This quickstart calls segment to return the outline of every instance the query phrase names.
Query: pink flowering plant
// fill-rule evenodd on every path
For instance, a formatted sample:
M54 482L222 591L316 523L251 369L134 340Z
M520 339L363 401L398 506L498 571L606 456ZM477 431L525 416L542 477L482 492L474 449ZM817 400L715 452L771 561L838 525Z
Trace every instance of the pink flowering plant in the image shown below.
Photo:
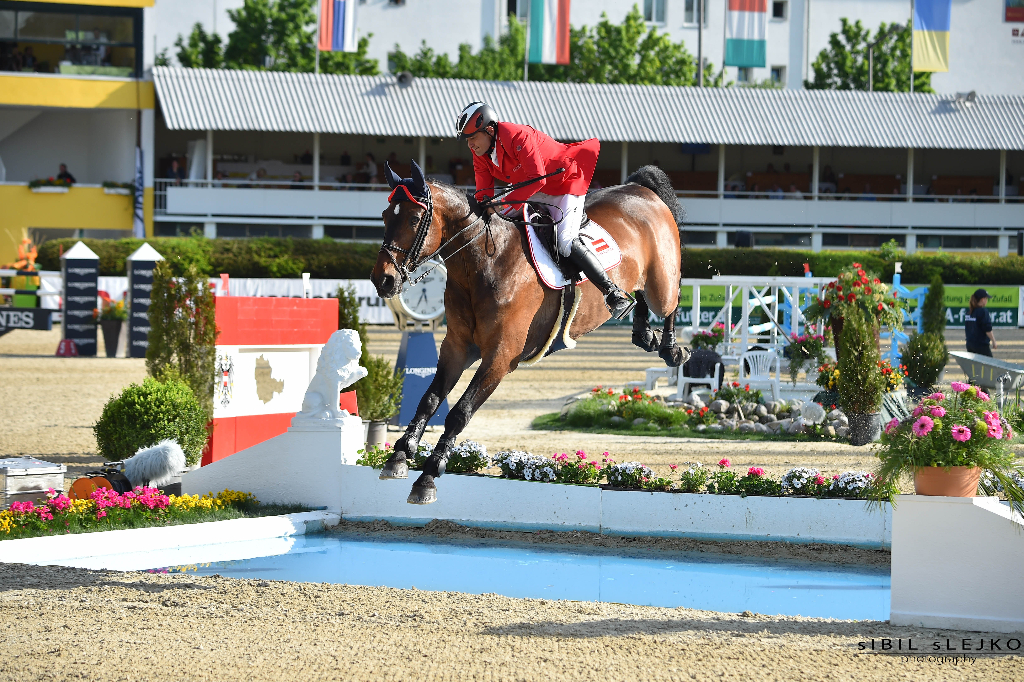
M736 494L738 477L731 467L731 461L727 458L723 458L718 463L717 469L709 475L707 483L707 489L710 494Z
M902 421L895 419L884 426L880 447L877 454L880 463L876 470L878 496L888 500L897 492L900 479L923 467L979 467L992 471L992 480L998 482L1004 495L1017 508L1024 512L1024 492L1015 481L1015 455L1006 443L1014 437L1012 425L1003 417L989 395L977 387L954 381L949 393L935 392L922 399L908 418ZM983 490L991 495L996 490L993 485L991 490Z
M0 540L9 539L191 523L230 519L257 513L259 502L251 494L227 490L218 494L170 496L165 495L155 488L137 487L133 490L121 493L105 488L94 490L88 499L71 499L62 492L49 489L46 502L20 501L12 502L8 510L0 511Z
M603 476L603 470L610 464L615 464L609 457L609 452L604 452L600 462L595 458L589 458L583 449L571 455L566 453L555 454L552 458L556 464L555 468L556 480L563 483L581 485L596 485Z
M695 349L708 348L713 349L723 342L725 334L725 328L723 323L719 322L714 324L709 330L698 330L691 339L691 346Z
M760 467L749 467L747 473L736 482L736 490L741 497L752 496L777 496L782 494L782 488L780 482L766 475L764 469Z

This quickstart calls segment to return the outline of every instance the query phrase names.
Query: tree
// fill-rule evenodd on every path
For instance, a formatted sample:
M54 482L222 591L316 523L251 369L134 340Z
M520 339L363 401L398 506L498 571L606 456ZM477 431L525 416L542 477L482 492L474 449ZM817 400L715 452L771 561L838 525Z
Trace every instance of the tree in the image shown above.
M621 25L612 24L605 14L595 27L570 28L570 63L566 65L529 64L529 79L539 81L664 85L697 85L697 60L686 48L684 42L674 43L667 33L659 33L655 27L648 28L635 4ZM518 80L522 79L526 37L525 24L510 15L509 30L496 40L487 36L480 51L474 55L469 44L460 44L458 61L454 65L447 55L434 53L423 41L419 52L409 57L397 44L389 57L394 72L408 71L417 76L427 77L496 80ZM705 68L705 82L718 88L723 84L724 72L715 73L713 65L707 64Z
M315 0L245 0L241 8L227 11L234 25L221 55L221 38L215 34L208 34L198 22L187 42L180 34L175 44L179 48L178 59L182 66L195 67L310 72L314 71L316 58L316 25ZM371 35L360 38L355 53L323 52L320 56L320 70L324 73L375 75L379 72L377 60L369 59L367 55Z
M202 24L197 22L194 26L186 44L180 33L174 44L178 48L177 57L178 61L183 67L194 68L222 68L224 63L221 37L217 33L207 34L203 28Z
M858 21L852 22L842 17L840 32L830 34L829 47L821 51L813 63L814 79L803 83L807 89L868 90L869 43L881 37L873 50L873 89L878 91L905 92L910 89L910 75L912 31L908 24L898 31L893 30L894 24L881 23L874 36ZM914 92L934 92L930 85L931 72L914 72Z

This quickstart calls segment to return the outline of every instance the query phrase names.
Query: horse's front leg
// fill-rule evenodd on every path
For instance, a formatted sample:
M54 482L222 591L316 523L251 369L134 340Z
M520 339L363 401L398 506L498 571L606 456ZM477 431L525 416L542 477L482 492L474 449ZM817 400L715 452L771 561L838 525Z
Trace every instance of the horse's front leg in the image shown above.
M379 478L383 480L392 479L404 479L408 477L408 460L414 457L418 450L420 440L428 422L451 391L467 366L472 362L468 344L460 341L450 332L442 343L437 370L434 378L418 405L416 412L405 433L396 443L394 452L384 465Z
M443 474L451 450L458 436L465 428L475 413L494 391L505 376L515 368L521 351L515 351L513 343L497 349L484 359L466 390L457 403L450 411L445 421L445 431L437 443L433 452L424 465L422 473L413 486L407 501L411 504L429 504L436 501L436 487L433 480Z

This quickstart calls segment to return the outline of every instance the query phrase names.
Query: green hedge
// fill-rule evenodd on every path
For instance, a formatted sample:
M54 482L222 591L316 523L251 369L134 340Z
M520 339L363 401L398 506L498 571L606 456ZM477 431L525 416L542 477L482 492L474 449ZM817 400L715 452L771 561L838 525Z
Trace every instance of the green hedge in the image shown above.
M234 277L298 277L303 272L310 272L313 278L367 279L374 265L379 247L371 244L325 240L261 238L238 240L191 238L159 238L148 240L170 263L176 275L181 275L189 263L195 263L202 275L213 276L226 273ZM891 282L894 260L884 258L879 251L826 251L818 252L782 249L690 249L683 250L683 277L708 278L715 274L762 276L766 275L799 276L803 274L803 263L809 263L814 276L833 276L850 263L856 261L877 272L884 281ZM1024 258L1013 256L1002 258L990 255L957 255L940 253L902 255L904 283L927 284L938 274L945 284L1015 285L1024 283ZM92 240L83 240L100 258L101 275L125 275L125 258L142 244L142 239ZM45 242L40 248L38 262L41 269L58 270L61 250L67 251L77 240L62 239Z
M915 284L927 284L938 274L945 284L1014 285L1024 284L1024 258L1015 255L1002 258L990 255L954 255L946 253L904 255L890 260L882 257L879 251L827 251L817 252L782 249L700 249L688 248L683 251L683 278L708 278L714 275L785 276L803 276L803 264L808 262L813 276L834 276L852 262L859 262L868 270L876 271L883 281L891 282L895 260L903 261L902 282Z
M368 279L377 257L379 245L325 240L262 238L238 240L190 238L158 238L147 240L169 262L175 275L181 276L189 264L195 264L201 274L213 277L225 272L233 277L276 278L298 277L304 272L309 272L313 278ZM108 240L84 239L85 244L100 257L100 275L121 276L126 274L126 258L142 244L144 240L134 239ZM39 248L38 267L47 270L60 270L60 255L76 243L76 238L45 241Z

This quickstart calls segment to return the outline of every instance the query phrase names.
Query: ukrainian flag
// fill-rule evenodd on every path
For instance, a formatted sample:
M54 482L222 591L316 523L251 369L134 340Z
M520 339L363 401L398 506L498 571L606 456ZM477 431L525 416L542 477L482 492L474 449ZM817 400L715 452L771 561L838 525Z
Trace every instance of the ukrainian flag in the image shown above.
M914 0L913 19L913 71L942 72L949 72L949 42L952 0Z

